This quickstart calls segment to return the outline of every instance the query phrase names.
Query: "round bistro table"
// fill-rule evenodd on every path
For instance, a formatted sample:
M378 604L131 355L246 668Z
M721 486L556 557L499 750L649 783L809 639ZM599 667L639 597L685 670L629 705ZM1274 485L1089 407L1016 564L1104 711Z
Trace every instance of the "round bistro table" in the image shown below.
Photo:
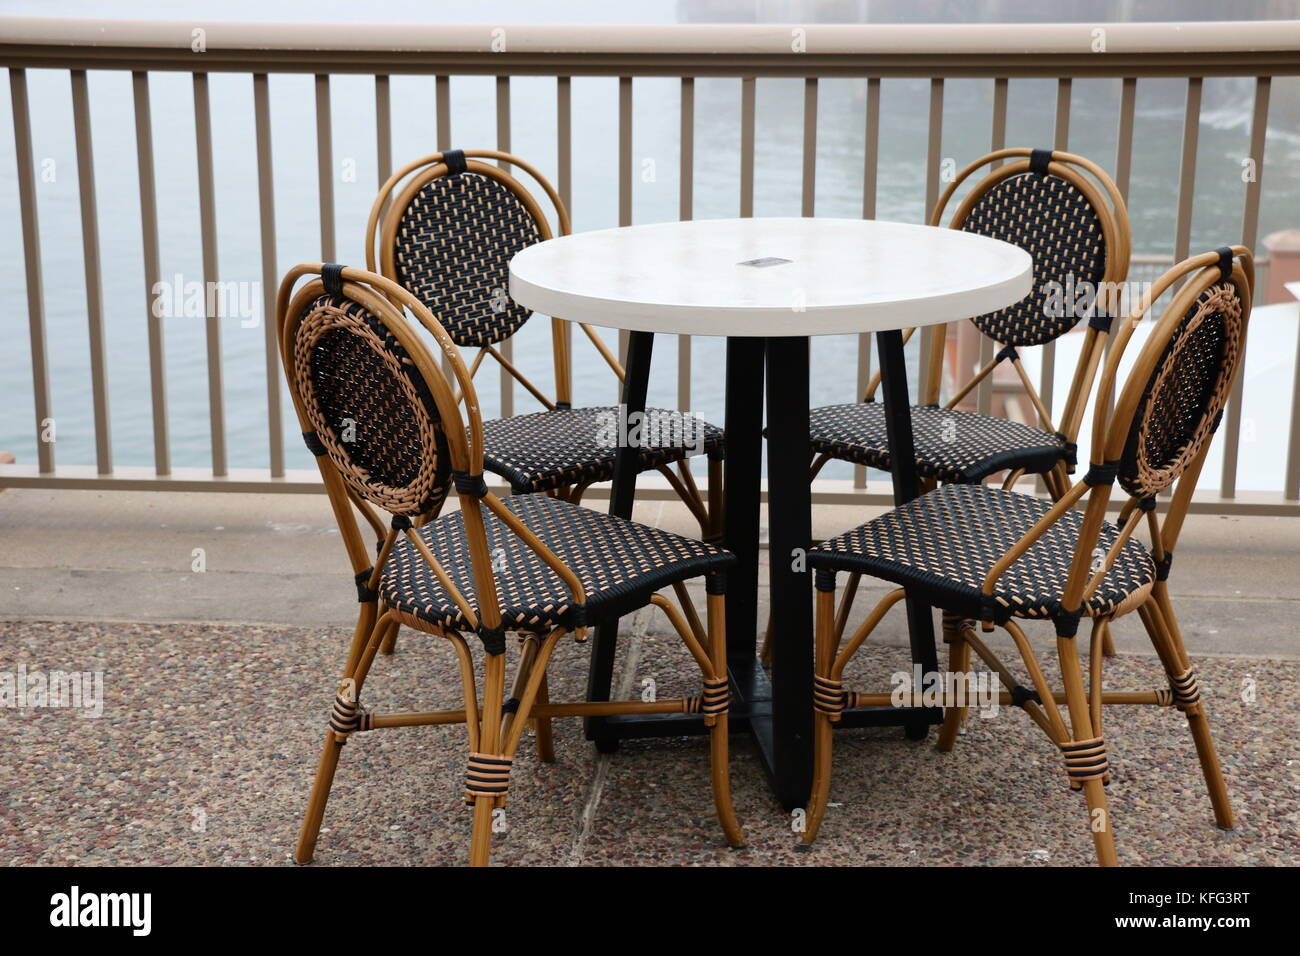
M516 302L539 313L630 331L623 399L629 414L644 410L654 333L726 337L724 543L740 560L728 577L726 604L733 726L753 733L776 796L789 809L805 804L812 770L814 644L810 573L788 556L808 547L812 535L809 469L809 336L876 332L896 505L919 494L901 330L992 312L1022 299L1032 288L1032 259L1023 249L997 240L952 229L880 221L806 218L752 218L639 225L554 238L520 251L510 262L510 294ZM772 670L770 682L756 656L760 493L764 400L767 420ZM678 735L704 731L698 715L631 715L588 719L586 733L603 750L613 749L621 738ZM839 726L901 725L919 739L942 715L934 708L865 708L845 712ZM913 661L929 673L938 670L931 608L909 599L907 610ZM596 629L588 691L590 700L609 700L617 623ZM637 448L618 451L610 501L610 513L630 518L635 489Z

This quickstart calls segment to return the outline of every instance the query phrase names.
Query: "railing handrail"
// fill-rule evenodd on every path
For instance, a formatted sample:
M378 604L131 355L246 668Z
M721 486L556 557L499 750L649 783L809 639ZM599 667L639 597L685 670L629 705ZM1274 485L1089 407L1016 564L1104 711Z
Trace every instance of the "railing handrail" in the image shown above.
M201 61L203 71L526 74L604 75L977 76L1300 75L1300 21L1007 24L696 24L580 26L567 25L276 23L0 17L0 65L12 67L131 68L195 71ZM195 30L202 30L203 53L195 53ZM1104 31L1102 50L1096 31Z

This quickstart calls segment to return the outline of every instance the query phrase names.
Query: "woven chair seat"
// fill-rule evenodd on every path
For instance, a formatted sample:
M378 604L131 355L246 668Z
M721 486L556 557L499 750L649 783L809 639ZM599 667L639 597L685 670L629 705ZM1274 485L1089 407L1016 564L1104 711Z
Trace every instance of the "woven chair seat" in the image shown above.
M612 480L617 450L616 442L608 440L609 422L617 420L618 408L608 406L544 411L484 422L485 469L506 479L516 494L550 490L573 485ZM684 444L667 429L660 427L661 435L644 437L640 456L642 472L687 458L696 451L693 436ZM702 452L714 456L722 451L723 431L715 426L693 419L703 430ZM648 420L671 422L676 413L658 409L647 409Z
M861 572L908 587L934 605L974 619L1045 618L1057 615L1082 525L1082 512L1070 510L998 578L991 600L982 600L983 579L1004 554L1050 510L1051 504L1031 496L982 485L945 485L823 544L808 553L811 567ZM1148 594L1155 577L1155 567L1144 546L1130 538L1097 589L1083 606L1087 616L1128 611ZM1097 546L1104 554L1117 538L1117 528L1105 521Z
M1064 439L1035 427L989 415L926 405L912 407L911 413L918 474L942 482L975 483L1000 470L1023 468L1027 474L1046 473L1068 454ZM810 447L813 454L828 454L833 458L886 470L892 469L892 457L889 450L882 402L861 402L813 409L810 413Z
M731 553L690 538L659 530L543 495L522 495L503 498L504 506L517 517L580 579L586 595L586 604L576 606L565 583L489 510L483 509L487 546L492 562L503 623L506 630L544 632L556 626L578 627L625 614L647 604L653 593L676 582L725 568L736 561ZM398 611L432 625L464 630L469 625L449 594L409 540L403 536L393 548L380 588L384 600ZM473 582L471 557L460 510L440 516L416 531L477 614L479 605Z

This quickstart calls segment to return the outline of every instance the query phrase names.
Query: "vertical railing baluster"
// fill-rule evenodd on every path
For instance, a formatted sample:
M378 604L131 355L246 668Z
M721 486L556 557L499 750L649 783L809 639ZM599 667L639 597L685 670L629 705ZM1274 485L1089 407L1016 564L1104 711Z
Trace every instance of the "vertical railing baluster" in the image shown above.
M435 100L437 151L443 151L453 149L451 120L450 77L446 75L438 75L435 79ZM450 380L454 380L451 362L445 353L441 359L444 376Z
M818 81L816 77L807 77L804 84L803 144L801 202L801 217L812 217L815 213L816 163L818 104Z
M85 70L72 70L70 74L78 168L86 301L91 365L91 380L95 427L97 474L104 476L112 475L111 426L107 379L107 362L95 177L87 78Z
M1130 189L1134 124L1136 108L1137 77L1125 77L1121 84L1119 121L1118 125L1114 182L1127 206ZM1120 309L1130 308L1136 303L1127 296L1120 299ZM1104 354L1108 356L1115 340L1113 334L1106 339ZM1131 267L1132 252L1130 248L1130 263L1126 263L1125 280ZM1107 412L1113 407L1114 395L1112 394ZM1116 321L1127 316L1117 315Z
M1114 182L1127 203L1129 193L1132 162L1132 154L1137 82L1136 77L1126 77L1121 81L1120 112L1117 136L1116 156Z
M1173 258L1175 264L1187 258L1190 248L1190 235L1194 203L1195 174L1199 137L1199 127L1203 80L1199 77L1189 77L1185 103L1185 112L1182 133L1182 146L1180 162L1178 201ZM1230 435L1224 438L1225 447L1229 444L1235 444L1236 436ZM1184 283L1180 280L1172 288L1176 292ZM1162 494L1168 496L1171 490L1167 489Z
M207 73L193 73L193 82L203 273L205 290L215 290L220 281L217 237L210 100ZM228 474L224 413L223 375L219 305L223 294L210 292L205 297L206 351L207 355L209 416L212 470L214 477L224 477Z
M872 77L867 79L864 120L864 159L862 217L869 220L876 218L879 151L880 111L880 78ZM857 364L855 402L864 399L871 375L871 333L860 333L857 338ZM853 465L853 488L862 489L867 486L867 469L861 465Z
M274 188L268 78L266 74L255 74L253 78L256 148L257 155L264 340L269 458L272 478L283 478L285 473L285 454L280 391L281 371L277 339L278 318L275 313L278 282Z
M1068 150L1072 89L1072 82L1070 77L1062 77L1058 79L1055 109L1055 118L1052 149ZM1053 405L1056 341L1052 340L1042 344L1040 358L1039 395L1045 408L1054 415ZM1036 490L1041 493L1047 489L1040 475L1035 481Z
M632 226L632 77L619 77L619 226Z
M454 149L452 140L450 100L450 77L446 75L437 75L435 81L435 100L437 147L439 151Z
M929 216L937 201L939 193L939 167L941 163L944 86L944 78L936 77L930 80L926 164L924 221L928 221ZM925 402L938 401L942 387L942 365L936 366L930 362L936 336L946 335L947 325L922 327L920 338L919 380L917 386L917 393Z
M572 88L571 77L561 75L557 80L557 187L562 203L572 216Z
M319 199L320 244L323 261L335 262L335 236L332 143L332 124L330 98L330 77L326 74L317 74L315 78L315 90Z
M496 148L501 152L509 153L511 149L511 107L510 76L496 76L495 85L496 125ZM500 406L500 417L505 418L512 416L514 412L514 379L503 365L499 372ZM500 352L507 361L513 362L513 335L501 341L498 345ZM509 172L509 163L498 160L498 167ZM500 294L505 295L507 290L501 289Z
M386 75L375 75L376 143L377 173L377 187L381 188L393 170L392 157L391 93L390 86L390 78Z
M55 466L54 442L43 440L53 423L44 306L43 284L34 167L26 70L10 68L9 73L23 238L34 398L35 430L39 470L41 474L53 473Z
M1253 250L1258 238L1259 212L1271 83L1270 77L1264 76L1256 79L1249 147L1254 176L1245 183L1241 244ZM1227 423L1220 493L1223 498L1235 498L1242 412L1242 397L1245 375L1240 373L1235 381L1224 417ZM1289 477L1300 462L1296 461L1297 435L1293 426L1288 437L1287 472ZM1300 351L1296 351L1297 386L1292 398L1293 408L1292 423L1297 422L1296 411L1300 409ZM1242 354L1239 360L1244 368L1248 340L1242 342ZM1288 495L1293 485L1289 480L1284 489Z
M154 310L154 288L161 280L149 85L148 72L136 71L132 73L145 284L145 304L147 319L154 444L155 472L159 477L169 476L171 469L167 411L163 319ZM176 289L173 298L179 297L184 290Z
M573 83L570 77L555 77L555 189L560 193L560 200L569 216L573 216ZM564 323L563 329L565 354L569 358L564 364L563 376L567 376L567 385L562 389L559 382L555 382L556 399L565 398L572 402L573 396L573 323ZM559 219L554 226L559 231Z
M1072 81L1070 77L1058 78L1053 139L1053 148L1065 151L1069 149L1070 118L1072 95ZM1041 355L1040 382L1040 395L1044 406L1055 418L1056 414L1053 408L1056 352L1056 340L1051 340L1043 345Z
M745 218L753 217L754 195L755 129L756 97L756 79L750 75L741 79L741 126L740 149L740 217Z
M1009 81L1007 77L999 77L994 80L991 122L990 151L996 151L1006 148ZM993 393L994 375L988 375L976 386L976 410L983 414L991 414ZM994 353L994 341L987 336L979 335L979 367L983 368L992 360ZM991 170L1001 166L1004 161L998 160L989 165Z
M1182 262L1189 254L1194 195L1195 176L1202 92L1202 78L1192 76L1188 81L1182 137L1177 215L1174 250L1174 263Z
M618 226L632 225L633 143L633 89L631 76L623 76L618 79ZM626 365L630 332L620 329L618 334L619 354L622 362ZM616 403L622 400L622 386L616 382Z
M682 77L680 88L680 126L679 221L690 221L693 217L694 131L694 77ZM691 409L692 337L688 335L678 335L677 386L677 408L685 412Z
M1062 77L1058 79L1055 111L1054 148L1064 150L1068 150L1070 123L1070 115L1072 96L1072 79L1068 77Z
M558 75L556 88L557 140L557 189L562 204L571 216L572 212L572 100L571 77ZM562 391L557 381L557 396L572 399L573 332L572 323L563 324L563 343L567 356L564 373L567 377L567 388Z

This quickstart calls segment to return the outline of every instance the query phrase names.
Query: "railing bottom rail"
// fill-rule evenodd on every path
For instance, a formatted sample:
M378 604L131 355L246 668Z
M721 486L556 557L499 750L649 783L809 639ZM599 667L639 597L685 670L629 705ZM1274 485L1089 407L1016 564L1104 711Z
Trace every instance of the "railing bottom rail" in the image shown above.
M317 471L305 469L289 469L283 477L272 478L269 469L230 469L226 476L214 477L209 469L180 467L168 475L158 475L149 467L122 467L107 475L99 473L95 466L60 466L55 472L42 474L37 465L0 465L0 491L11 488L79 490L314 494L325 492ZM1215 488L1194 494L1190 509L1192 513L1229 515L1300 516L1300 500L1286 499L1281 491L1239 491L1232 499L1221 496ZM885 479L874 480L868 488L857 488L851 479L819 479L813 482L813 505L846 505L892 508L893 496ZM677 501L676 493L663 478L648 475L638 478L637 498L643 501ZM584 503L608 500L609 485L596 485L585 492ZM510 493L507 484L489 481L489 488L501 497ZM1020 490L1033 492L1033 480L1025 479ZM1124 501L1115 498L1110 505L1111 512L1118 511ZM707 489L707 481L699 479L702 492ZM765 481L761 501L768 500Z

